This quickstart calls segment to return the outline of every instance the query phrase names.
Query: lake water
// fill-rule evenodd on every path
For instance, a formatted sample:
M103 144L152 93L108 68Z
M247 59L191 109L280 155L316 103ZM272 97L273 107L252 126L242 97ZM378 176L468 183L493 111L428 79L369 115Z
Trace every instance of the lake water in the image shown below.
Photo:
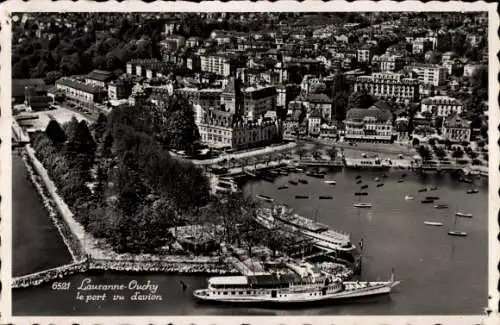
M265 315L337 315L468 314L480 314L487 303L487 202L487 179L476 179L474 185L480 189L480 194L468 195L464 193L470 185L453 181L448 175L423 177L409 172L403 183L396 182L403 171L389 172L389 179L381 179L386 185L377 189L372 178L383 173L342 170L326 177L337 181L337 186L326 185L321 179L295 175L279 177L274 183L260 181L247 183L243 189L248 195L264 194L289 205L298 212L350 233L355 244L364 237L366 250L363 268L363 278L367 280L386 280L390 276L391 268L395 268L396 278L402 282L389 297L370 298L357 302L289 310L281 309L241 308L197 305L191 296L192 290L205 286L207 278L200 276L183 276L159 274L130 274L107 272L101 275L75 275L66 279L72 284L69 291L53 291L50 284L33 288L13 290L13 315ZM27 201L22 197L31 185L19 179L26 179L25 173L14 160L14 207L14 242L14 274L60 265L68 260L69 255L55 229L46 221L42 232L35 222L48 218L36 199ZM85 277L102 284L127 284L132 280L157 284L163 301L126 301L118 303L109 299L104 302L83 303L75 300L77 288ZM351 205L357 201L353 193L360 190L354 179L357 174L362 175L368 194L363 200L374 204L372 209L356 209ZM455 210L473 213L474 219L458 219L456 229L469 233L467 238L452 238L446 232L453 227ZM440 203L448 204L450 209L436 210L433 204L421 204L419 199L429 195L441 197ZM438 185L440 190L424 193L416 193L423 185ZM310 183L294 186L288 184L288 179L306 178ZM445 223L443 227L430 227L423 224L425 220ZM310 195L310 200L296 200L294 195ZM334 200L319 200L318 195L332 195ZM277 186L289 185L289 189L278 191ZM414 201L404 201L407 194L415 197ZM181 281L188 285L187 290L182 291Z

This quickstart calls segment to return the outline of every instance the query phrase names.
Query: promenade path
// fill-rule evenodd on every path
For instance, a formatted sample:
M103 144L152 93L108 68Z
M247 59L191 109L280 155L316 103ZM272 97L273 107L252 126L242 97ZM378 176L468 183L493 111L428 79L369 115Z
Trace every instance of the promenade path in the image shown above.
M246 158L268 154L292 150L292 149L296 147L296 143L292 142L286 144L274 146L269 146L264 148L248 151L234 153L228 154L224 154L216 158L203 160L198 160L194 159L190 161L196 165L210 165L217 164L226 160L228 161L234 158L234 159L238 160L239 159Z

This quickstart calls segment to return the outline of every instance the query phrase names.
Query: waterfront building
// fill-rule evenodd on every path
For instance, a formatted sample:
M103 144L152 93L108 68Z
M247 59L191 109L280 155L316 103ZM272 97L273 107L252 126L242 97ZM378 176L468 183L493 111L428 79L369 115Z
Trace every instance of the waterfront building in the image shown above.
M318 111L314 111L313 113L309 115L308 120L308 134L311 136L316 136L316 137L320 135L321 123L321 113Z
M85 75L85 83L91 85L101 87L106 87L106 86L110 81L114 79L114 77L112 73L108 71L100 70L95 70L91 71L86 77Z
M346 115L346 118L344 122L345 126L345 139L351 141L385 142L390 142L393 138L392 113L387 109L379 107L376 105L383 106L377 103L368 109L353 108L349 110Z
M199 123L198 128L202 142L211 147L220 148L242 149L271 143L281 141L282 137L282 131L281 122L276 119L268 119L260 118L255 120L245 119L228 111L217 108L218 109L210 109L203 113Z
M421 112L431 112L433 116L446 117L456 114L461 114L463 110L463 103L457 99L447 96L434 96L427 98L423 99L421 103Z
M57 90L61 91L65 94L67 99L85 107L94 107L94 103L102 103L107 94L106 88L102 87L96 86L79 81L73 78L66 77L62 77L56 81L55 85Z
M286 137L294 137L298 135L299 127L301 121L300 120L302 113L300 110L294 110L289 114L287 114L287 116L284 122L283 129L283 135Z
M447 75L447 68L445 67L434 64L418 64L410 67L411 71L413 71L418 77L418 81L423 84L426 84L435 86L439 86L443 85L446 81Z
M401 74L385 72L383 73L375 73L369 76L363 76L357 77L354 86L354 91L360 91L365 90L371 95L385 99L393 99L398 102L413 101L417 100L419 97L419 85L417 80L412 78L406 78Z
M336 125L332 124L322 123L320 129L320 135L319 133L320 138L328 140L337 139L339 132L339 131Z
M458 116L458 114L444 118L442 129L442 135L447 139L453 142L461 142L466 141L466 142L470 141L471 135L471 122L463 119Z
M314 112L318 112L321 118L327 121L331 121L332 117L332 101L329 96L323 93L311 93L307 98L308 106L308 110Z

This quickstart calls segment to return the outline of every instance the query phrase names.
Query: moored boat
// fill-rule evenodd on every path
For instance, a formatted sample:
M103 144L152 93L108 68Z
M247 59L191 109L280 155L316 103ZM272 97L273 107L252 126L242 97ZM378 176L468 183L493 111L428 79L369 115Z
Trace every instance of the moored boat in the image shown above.
M475 194L479 193L479 190L476 188L472 189L470 189L466 191L466 194Z
M460 217L467 218L471 218L474 216L471 213L457 212L456 211L455 216Z
M380 180L380 178L379 177L375 177L374 180L375 182L379 182Z
M325 180L324 183L327 184L332 185L336 185L336 181L334 180Z
M368 185L364 184L366 185L363 185L359 188L364 189L368 188Z
M425 199L432 200L439 200L440 198L436 196L426 196Z
M425 200L421 200L421 203L425 204L430 203L434 203L434 200L430 199L423 199Z
M288 189L288 186L284 185L283 186L279 186L278 189L279 190Z
M414 198L414 197L407 195L405 196L405 200L413 200Z
M381 183L377 184L377 187L380 187L384 186L384 183Z
M324 178L325 176L325 174L324 173L316 172L309 172L305 174L311 177L320 178Z
M439 222L425 221L424 220L424 224L431 226L443 226L443 223Z
M401 177L399 180L398 178L398 183L400 183L404 182L404 181Z
M304 179L299 179L298 181L303 184L308 184L308 181Z
M310 196L300 195L296 195L295 198L298 199L308 199L309 197Z
M449 230L448 235L452 236L465 237L467 236L467 233L466 232L456 231L450 231Z
M427 192L427 188L422 188L417 191L419 192Z
M293 180L289 180L288 182L293 185L298 185L298 182Z
M370 203L354 203L353 206L357 208L371 208L372 206L372 204Z
M360 179L361 177L361 175L358 175L354 178L356 179Z
M355 192L355 196L366 196L369 194L366 192Z
M355 183L357 184L361 184L362 182L362 180L359 180Z
M431 186L430 189L432 191L438 190L439 188L438 187L434 185L435 186Z
M434 208L439 209L446 209L450 207L446 204L437 204L439 205L435 205Z
M333 197L331 196L319 196L319 199L333 199Z

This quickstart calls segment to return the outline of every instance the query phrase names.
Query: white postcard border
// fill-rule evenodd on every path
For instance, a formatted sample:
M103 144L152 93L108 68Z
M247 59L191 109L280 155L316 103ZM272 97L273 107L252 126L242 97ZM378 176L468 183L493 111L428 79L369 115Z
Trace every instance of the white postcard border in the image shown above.
M0 323L27 324L68 324L72 323L85 324L222 324L258 324L263 322L271 324L444 324L498 324L498 309L499 295L497 288L499 277L497 266L500 259L500 248L497 236L500 232L498 221L500 177L499 172L500 152L498 144L500 115L498 97L500 90L498 81L499 63L497 56L500 50L500 42L498 36L499 17L494 3L476 2L472 3L454 2L431 2L407 1L403 2L383 1L376 2L366 1L345 2L341 1L324 2L320 1L309 1L299 2L282 0L273 3L265 1L255 2L246 1L220 2L163 2L145 3L141 1L128 1L120 3L114 1L102 2L83 1L75 2L63 0L55 2L49 1L6 1L0 8L1 39L0 68L1 80L0 91L1 95L0 136L2 140L0 147L0 187L2 196L0 214L1 248L1 280L2 284L0 318ZM68 12L90 11L97 12L146 12L165 11L188 12L266 12L359 11L487 11L489 15L489 173L489 274L488 286L490 315L464 316L311 316L304 317L296 316L263 317L259 316L174 316L151 317L147 316L79 317L56 317L12 316L11 293L10 283L11 275L11 202L12 196L11 171L11 112L10 108L11 78L11 60L9 12L55 12L63 11Z

